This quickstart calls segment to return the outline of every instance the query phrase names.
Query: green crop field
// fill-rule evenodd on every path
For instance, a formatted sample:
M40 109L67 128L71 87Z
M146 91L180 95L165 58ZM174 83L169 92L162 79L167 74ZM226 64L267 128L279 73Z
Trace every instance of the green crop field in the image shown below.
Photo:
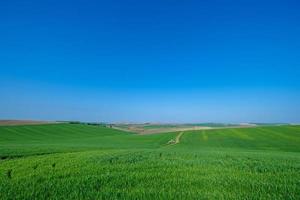
M203 130L147 135L141 135L98 126L93 126L77 124L54 124L50 125L6 126L0 127L0 199L149 199L300 199L300 126L276 126L249 128L233 128L210 130Z

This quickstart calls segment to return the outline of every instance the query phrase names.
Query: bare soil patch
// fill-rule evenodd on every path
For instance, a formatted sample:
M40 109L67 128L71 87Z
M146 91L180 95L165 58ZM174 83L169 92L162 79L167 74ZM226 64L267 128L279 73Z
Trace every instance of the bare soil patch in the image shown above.
M23 125L31 125L46 124L57 123L59 122L43 121L27 120L0 120L0 126L8 126Z
M154 128L148 129L143 127L145 126L141 125L137 125L130 125L126 127L114 126L112 127L115 129L121 130L124 131L137 133L141 135L154 134L162 133L175 132L191 131L196 130L205 130L218 129L237 128L248 128L255 127L255 125L243 125L237 126L219 127L200 126L191 126L187 127L185 126L179 127L181 126L175 127L166 127Z
M142 134L142 135L149 134L165 133L170 132L186 131L193 130L205 130L212 129L212 127L204 127L200 126L190 127L184 127L166 128L162 128L144 129L143 127L139 126L131 126L127 128L123 128L117 127L114 126L113 128L120 130Z

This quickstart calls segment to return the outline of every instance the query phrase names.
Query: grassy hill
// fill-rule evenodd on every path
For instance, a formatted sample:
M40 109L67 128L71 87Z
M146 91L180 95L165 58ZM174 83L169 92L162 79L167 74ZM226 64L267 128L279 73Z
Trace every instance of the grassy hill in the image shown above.
M203 130L147 135L139 135L103 127L77 124L54 124L52 125L37 125L0 127L0 199L300 199L300 126L271 126L267 127ZM178 136L179 143L169 143Z
M212 149L228 150L228 149L241 151L258 150L296 152L300 151L300 126L271 126L269 127L241 128L235 128L223 129L195 131L188 131L183 135L181 144L184 148L189 149L209 148Z

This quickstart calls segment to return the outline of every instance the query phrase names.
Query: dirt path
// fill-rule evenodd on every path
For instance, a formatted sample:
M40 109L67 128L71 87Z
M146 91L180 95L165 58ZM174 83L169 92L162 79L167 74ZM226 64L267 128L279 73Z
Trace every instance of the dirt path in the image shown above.
M176 137L175 144L176 144L180 143L180 139L184 133L185 132L180 132Z
M184 133L185 132L181 132L176 136L175 140L173 139L171 139L168 143L168 145L175 145L179 143L180 143L180 139Z

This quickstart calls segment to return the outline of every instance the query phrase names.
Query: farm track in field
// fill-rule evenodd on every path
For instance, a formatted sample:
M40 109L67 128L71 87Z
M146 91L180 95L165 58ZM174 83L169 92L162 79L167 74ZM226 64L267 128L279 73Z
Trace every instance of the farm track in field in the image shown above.
M180 132L176 137L175 144L181 143L180 142L180 140L182 136L184 133L185 132Z
M172 139L168 142L168 145L175 145L180 143L180 140L182 136L184 133L185 132L181 132L177 134L175 139L176 140Z

